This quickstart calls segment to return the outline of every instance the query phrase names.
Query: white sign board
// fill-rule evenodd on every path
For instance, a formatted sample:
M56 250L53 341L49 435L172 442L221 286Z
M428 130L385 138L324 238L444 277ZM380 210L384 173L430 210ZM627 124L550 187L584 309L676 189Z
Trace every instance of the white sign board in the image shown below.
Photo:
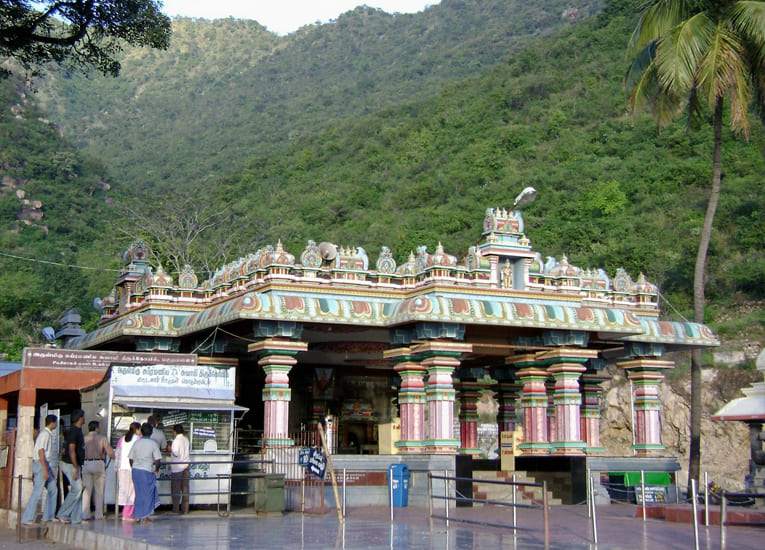
M111 372L111 385L115 396L144 397L182 397L227 400L234 401L235 383L235 367L217 367L201 365L191 366L168 365L124 366L114 365Z

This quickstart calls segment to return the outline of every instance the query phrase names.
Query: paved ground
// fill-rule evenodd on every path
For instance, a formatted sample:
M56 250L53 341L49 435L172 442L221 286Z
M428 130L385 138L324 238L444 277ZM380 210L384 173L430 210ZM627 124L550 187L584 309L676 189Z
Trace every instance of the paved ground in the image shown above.
M421 508L395 508L393 523L387 506L348 509L346 520L341 524L333 509L321 516L295 513L260 516L247 512L237 512L226 518L219 518L215 512L195 511L185 517L159 512L152 524L140 525L110 519L76 526L50 525L48 535L59 544L31 541L15 546L15 531L0 531L0 547L14 550L83 548L88 550L169 549L212 550L277 549L373 549L474 550L478 549L509 548L520 550L544 548L544 537L540 530L544 522L538 510L518 510L518 525L532 530L520 530L514 535L512 529L495 527L495 523L512 523L512 513L505 508L462 508L450 511L450 516L468 520L475 523L450 521L448 528L444 519L430 520L428 510ZM632 505L611 505L598 508L598 549L615 550L694 549L693 526L636 518L636 507ZM584 506L559 506L550 508L551 549L594 549L590 519ZM727 527L727 549L762 550L765 532L763 528ZM720 528L701 526L698 546L702 550L720 549ZM5 546L8 533L13 536Z
M77 550L75 547L55 542L51 540L45 539L25 540L21 542L17 542L17 534L15 530L4 528L0 528L0 550Z

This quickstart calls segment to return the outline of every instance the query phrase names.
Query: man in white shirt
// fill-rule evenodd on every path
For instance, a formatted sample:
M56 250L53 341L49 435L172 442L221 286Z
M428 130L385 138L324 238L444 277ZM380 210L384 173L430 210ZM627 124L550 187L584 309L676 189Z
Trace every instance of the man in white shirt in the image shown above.
M58 451L54 432L59 419L54 415L48 415L45 419L45 426L40 431L35 441L32 467L34 488L32 494L22 515L22 524L27 525L34 524L36 517L38 503L43 494L43 490L47 490L47 497L43 509L42 518L43 522L51 521L54 517L57 501L57 487Z
M189 441L184 434L184 429L182 424L177 424L173 427L174 439L171 446L171 487L173 508L173 512L187 514L189 510L189 494L190 450Z

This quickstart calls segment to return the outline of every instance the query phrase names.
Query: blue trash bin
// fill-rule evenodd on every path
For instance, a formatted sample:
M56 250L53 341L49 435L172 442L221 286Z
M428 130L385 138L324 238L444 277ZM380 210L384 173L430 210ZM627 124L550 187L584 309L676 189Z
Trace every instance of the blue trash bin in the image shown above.
M389 487L389 495L390 493L392 484L392 498L394 507L404 507L408 506L408 494L410 475L409 468L404 464L391 464L388 469Z

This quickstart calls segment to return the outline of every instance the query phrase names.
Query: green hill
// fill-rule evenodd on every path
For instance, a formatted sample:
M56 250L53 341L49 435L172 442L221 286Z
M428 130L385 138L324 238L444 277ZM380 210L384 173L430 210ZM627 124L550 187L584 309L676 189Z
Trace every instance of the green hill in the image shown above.
M119 79L58 73L38 83L45 107L74 141L90 154L105 160L115 178L133 189L149 190L186 188L193 183L208 183L234 168L242 167L249 157L280 152L298 136L312 134L339 121L375 113L383 108L424 98L468 76L480 74L529 41L587 18L603 3L599 0L445 0L419 14L394 15L363 6L340 16L334 23L307 27L281 38L254 22L229 19L212 21L181 19L173 22L173 36L169 51L127 49Z
M119 250L109 228L111 195L106 171L100 162L86 157L60 136L59 129L40 111L19 79L0 80L0 352L17 336L40 339L40 328L52 324L68 307L78 307L91 327L95 321L95 312L90 305L117 274L104 268L116 268L116 254ZM99 270L83 269L75 266L98 266Z

